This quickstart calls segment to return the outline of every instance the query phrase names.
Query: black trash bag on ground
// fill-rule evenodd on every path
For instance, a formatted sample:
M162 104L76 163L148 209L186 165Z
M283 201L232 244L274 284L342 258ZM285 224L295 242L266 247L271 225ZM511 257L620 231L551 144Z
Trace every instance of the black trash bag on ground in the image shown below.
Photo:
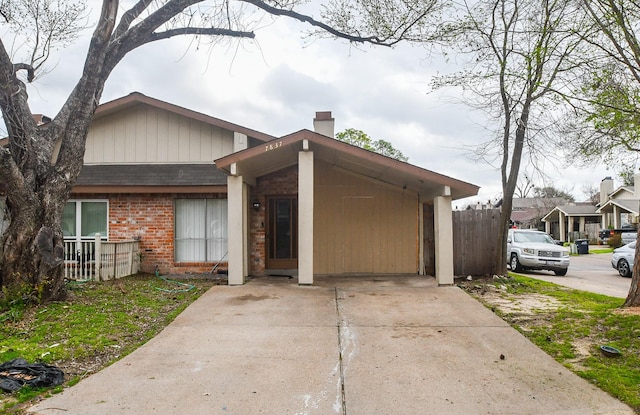
M34 387L48 387L60 385L64 382L64 374L62 370L54 366L41 363L36 363L30 364L24 359L18 358L6 362L0 365L0 389L6 392L14 392L26 385Z

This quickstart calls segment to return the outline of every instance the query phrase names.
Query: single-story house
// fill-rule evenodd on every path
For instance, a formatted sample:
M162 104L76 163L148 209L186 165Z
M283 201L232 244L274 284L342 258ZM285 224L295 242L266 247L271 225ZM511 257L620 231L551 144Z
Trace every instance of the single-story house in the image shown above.
M640 174L636 174L634 178L634 186L620 186L614 190L613 181L610 177L605 178L601 183L600 200L598 207L598 211L602 216L602 228L620 228L624 225L636 224L640 210Z
M556 207L550 211L544 216L545 230L561 241L568 241L582 238L597 239L599 229L620 228L625 225L637 225L640 208L640 174L636 174L634 179L635 183L633 186L621 186L614 189L614 180L610 177L605 178L600 182L599 201L596 205L589 202L569 204Z
M98 106L88 137L83 168L64 213L63 230L66 238L80 241L98 234L111 241L139 240L143 271L167 273L208 272L219 264L228 266L229 284L243 284L248 276L275 274L297 275L299 284L313 284L314 275L393 274L424 274L426 258L435 258L435 275L439 284L453 284L452 201L477 194L477 186L341 142L333 138L334 120L329 112L317 112L313 131L304 130L279 138L136 93ZM432 236L425 235L425 229L431 229Z
M545 231L560 241L573 241L577 239L592 239L598 237L598 231L602 219L601 215L597 212L597 207L590 203L574 203L556 207L544 216L543 221L545 225Z

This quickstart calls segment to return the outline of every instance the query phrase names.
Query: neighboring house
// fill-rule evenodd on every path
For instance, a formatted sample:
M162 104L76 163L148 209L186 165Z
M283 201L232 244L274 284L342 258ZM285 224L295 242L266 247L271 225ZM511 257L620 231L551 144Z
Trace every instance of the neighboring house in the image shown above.
M312 284L314 275L393 274L424 274L428 258L435 258L435 275L439 284L453 284L452 229L451 201L477 194L479 187L332 139L334 122L330 112L317 112L313 131L304 130L279 138L135 93L126 96L99 106L88 135L83 168L64 212L63 227L65 239L85 240L99 233L104 240L139 240L143 271L167 273L208 272L217 264L228 265L229 284L242 284L249 275L297 275L299 284Z
M621 186L614 190L614 183L611 177L604 178L600 186L600 202L598 206L598 211L602 216L602 228L611 228L618 229L625 225L636 225L638 220L640 201L640 174L636 174L634 178L634 186Z
M567 203L566 199L557 197L551 198L531 197L533 198L514 198L512 202L511 222L513 227L521 229L542 229L543 224L542 219L549 210L559 205Z
M588 201L584 203L573 203L556 207L546 214L543 219L545 226L544 230L556 239L564 242L579 239L588 239L592 240L598 237L598 232L602 218L597 211L597 207Z
M626 225L636 225L638 220L640 200L640 175L635 176L635 186L621 186L614 190L614 180L610 177L604 178L600 184L600 202L596 205L587 202L583 203L560 206L550 211L543 219L545 223L545 230L561 241L570 241L583 238L593 240L597 238L599 229L614 228L620 228Z

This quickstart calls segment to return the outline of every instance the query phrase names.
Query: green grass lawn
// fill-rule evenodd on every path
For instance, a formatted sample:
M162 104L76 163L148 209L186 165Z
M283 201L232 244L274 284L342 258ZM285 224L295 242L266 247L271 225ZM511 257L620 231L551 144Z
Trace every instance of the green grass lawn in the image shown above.
M186 281L180 280L182 284L144 274L111 281L69 285L69 298L63 302L55 302L34 307L26 307L17 303L0 310L0 363L19 357L31 362L41 362L60 367L65 373L68 385L77 383L80 379L97 371L134 350L154 336L178 315L182 310L215 284L216 280L204 279ZM62 387L46 390L36 390L26 387L14 394L3 394L0 390L0 414L17 414L22 412L21 404L41 395L61 391Z
M67 385L71 385L129 353L154 336L183 310L216 282L211 280L190 280L194 288L185 292L185 287L148 275L141 275L108 282L81 284L70 287L69 300L30 308L16 306L0 310L0 363L20 356L30 361L40 361L61 367L67 375ZM500 296L513 299L534 294L552 297L560 307L548 310L536 310L534 319L523 319L520 312L505 313L497 309L483 295L477 297L547 353L576 373L632 407L640 414L640 314L621 311L622 299L578 291L518 275L507 278L473 283L500 286L496 291ZM22 412L21 403L45 395L61 391L62 387L45 390L23 389L15 394L0 394L0 414L17 414ZM616 358L604 357L599 350L599 345L609 345L620 349L623 356Z
M613 248L607 247L603 247L601 248L597 248L589 249L589 253L592 254L609 254L613 252Z
M620 309L625 300L576 290L511 273L511 278L502 278L485 283L500 287L495 290L501 297L514 299L533 294L546 296L554 299L557 308L535 309L533 317L522 318L522 312L517 310L507 312L499 310L491 302L490 296L476 295L472 289L468 291L552 357L580 376L632 407L636 412L640 414L640 309ZM621 357L605 357L600 350L601 345L613 346L621 351Z

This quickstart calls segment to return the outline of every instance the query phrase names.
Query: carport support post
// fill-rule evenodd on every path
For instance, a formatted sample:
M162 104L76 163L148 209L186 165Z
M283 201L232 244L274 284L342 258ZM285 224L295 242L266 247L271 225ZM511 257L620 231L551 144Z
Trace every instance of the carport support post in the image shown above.
M418 212L418 246L419 266L418 275L425 275L425 268L424 245L424 203L420 201L418 204L419 209Z
M567 241L570 242L571 242L572 239L576 239L573 237L574 228L573 217L569 216L566 216L567 220L567 232L568 230L567 236L568 234Z
M298 282L301 285L309 285L313 284L313 239L314 229L313 225L314 221L314 156L312 151L308 151L308 142L304 139L303 146L303 151L299 151L298 198Z
M434 222L435 244L435 273L436 281L439 286L444 285L453 285L454 281L453 254L453 226L450 188L446 186L443 196L438 196L434 198Z
M227 177L228 199L228 285L242 285L245 281L245 266L246 262L244 258L245 252L244 253L246 235L245 222L245 212L247 205L245 197L246 193L244 189L244 185L242 176L230 176Z
M620 221L621 223L621 213L620 209L617 205L613 205L613 225L614 229L620 228L621 226Z

